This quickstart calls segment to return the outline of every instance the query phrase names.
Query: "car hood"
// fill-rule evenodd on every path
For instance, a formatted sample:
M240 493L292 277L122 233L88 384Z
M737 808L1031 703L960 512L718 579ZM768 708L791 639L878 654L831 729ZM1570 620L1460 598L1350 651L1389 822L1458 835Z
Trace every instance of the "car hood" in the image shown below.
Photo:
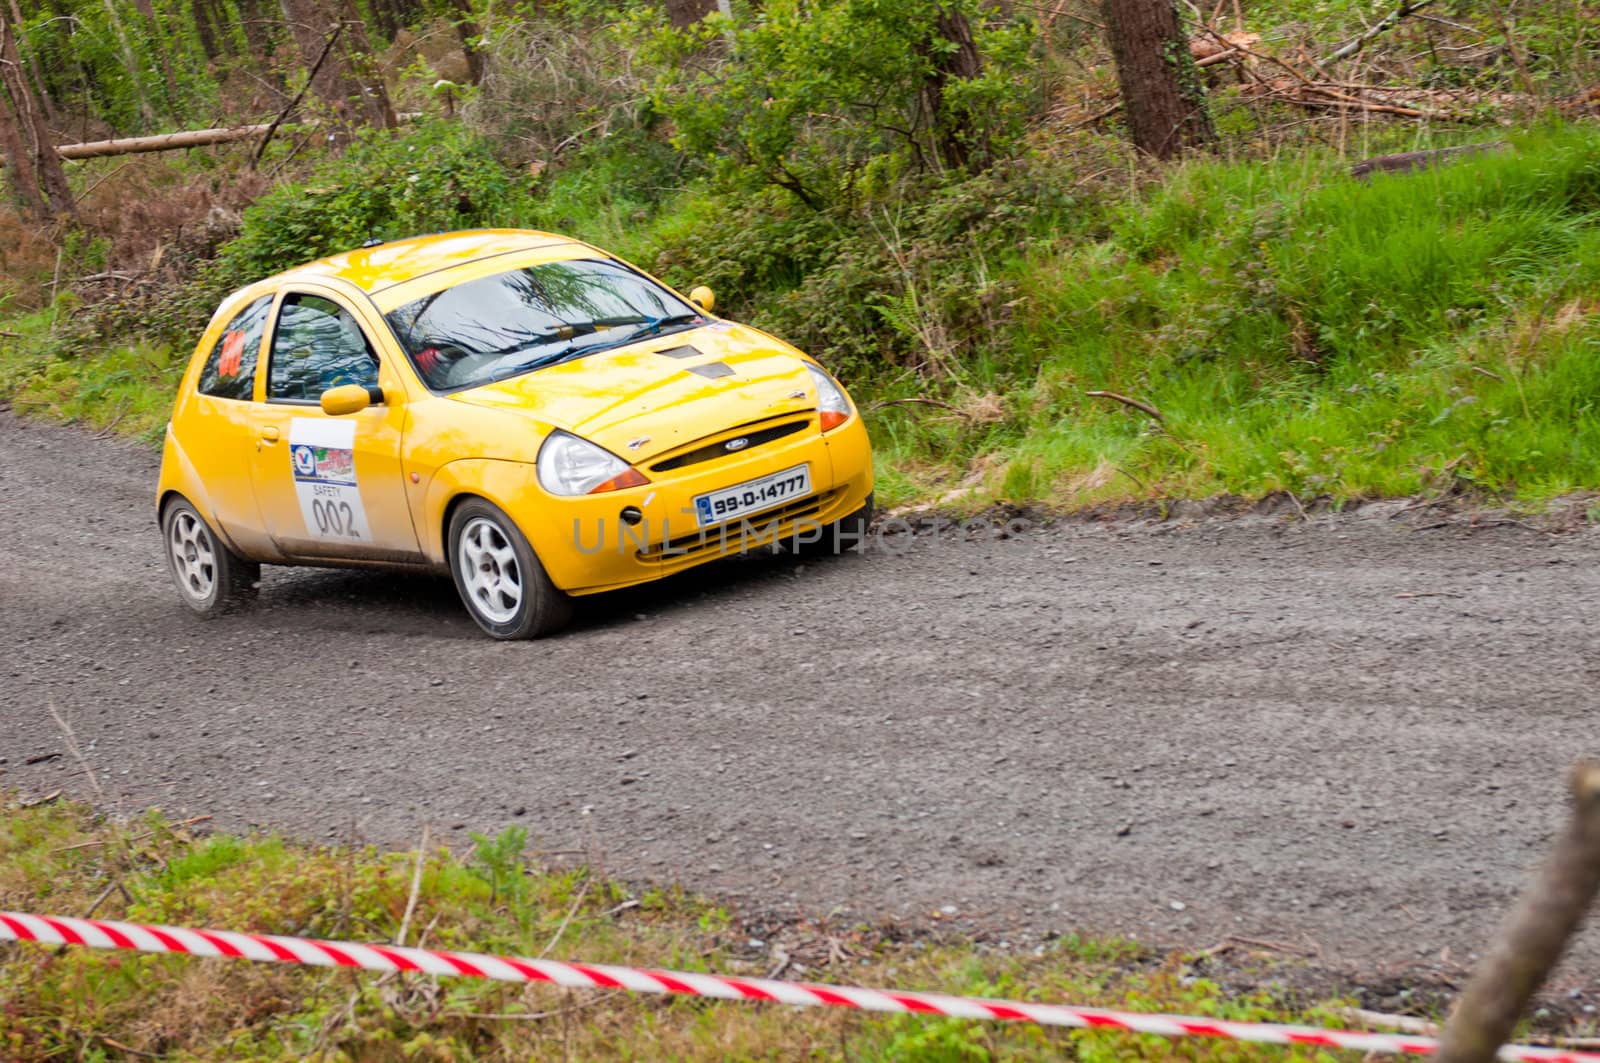
M719 321L710 325L608 350L451 395L451 400L491 409L525 414L594 442L634 464L719 431L781 415L816 409L815 387L797 351L756 330Z

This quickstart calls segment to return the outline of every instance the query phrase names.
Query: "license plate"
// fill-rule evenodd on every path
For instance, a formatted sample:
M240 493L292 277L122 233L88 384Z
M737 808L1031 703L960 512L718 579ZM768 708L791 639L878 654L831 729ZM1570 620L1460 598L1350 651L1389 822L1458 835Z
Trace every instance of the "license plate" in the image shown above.
M809 494L811 490L809 465L805 464L777 473L695 497L694 504L698 527L702 528L762 511Z

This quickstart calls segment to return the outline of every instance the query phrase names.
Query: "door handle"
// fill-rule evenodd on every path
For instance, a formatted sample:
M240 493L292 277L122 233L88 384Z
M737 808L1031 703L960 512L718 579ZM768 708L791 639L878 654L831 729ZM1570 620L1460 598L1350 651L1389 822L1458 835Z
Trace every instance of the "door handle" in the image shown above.
M266 426L261 429L261 439L265 442L270 443L274 443L278 441L280 435L279 430L276 426Z

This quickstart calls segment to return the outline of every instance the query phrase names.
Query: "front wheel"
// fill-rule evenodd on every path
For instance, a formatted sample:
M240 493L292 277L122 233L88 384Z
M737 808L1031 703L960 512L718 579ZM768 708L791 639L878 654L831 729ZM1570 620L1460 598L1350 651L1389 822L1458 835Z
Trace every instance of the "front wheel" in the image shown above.
M811 557L842 554L848 552L861 553L865 548L869 528L875 512L874 495L870 493L861 506L855 511L817 530L815 523L810 527L819 535L815 540L798 531L791 541L792 551L801 557Z
M553 585L520 529L502 510L483 499L470 499L458 505L451 518L448 537L451 572L459 594L472 617L485 632L500 640L537 638L567 626L572 613L571 600Z
M255 597L260 579L260 566L240 558L218 539L192 504L185 499L179 498L171 502L163 513L162 528L167 566L185 606L198 615L209 617L233 610Z

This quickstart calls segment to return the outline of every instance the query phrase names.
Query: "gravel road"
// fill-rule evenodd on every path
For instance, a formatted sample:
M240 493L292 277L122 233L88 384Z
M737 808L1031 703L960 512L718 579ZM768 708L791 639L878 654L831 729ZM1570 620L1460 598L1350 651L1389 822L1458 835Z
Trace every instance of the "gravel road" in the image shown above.
M71 756L25 762L66 748L49 706L69 720L112 805L214 815L217 827L263 825L302 837L414 844L424 822L450 840L520 822L543 850L574 850L627 879L676 882L747 906L969 925L1022 944L1055 930L1117 931L1162 944L1209 945L1231 934L1315 947L1327 964L1385 970L1480 950L1564 816L1564 769L1578 753L1600 754L1594 691L1600 679L1600 532L1548 533L1509 523L1476 528L1376 507L1338 516L1065 523L982 544L950 536L892 537L864 556L807 563L763 555L585 604L572 631L549 642L499 645L480 636L445 581L310 570L268 570L259 605L246 615L204 623L186 616L167 582L152 512L153 452L0 414L0 648L0 786L93 796ZM1600 929L1577 941L1575 977L1600 985Z

